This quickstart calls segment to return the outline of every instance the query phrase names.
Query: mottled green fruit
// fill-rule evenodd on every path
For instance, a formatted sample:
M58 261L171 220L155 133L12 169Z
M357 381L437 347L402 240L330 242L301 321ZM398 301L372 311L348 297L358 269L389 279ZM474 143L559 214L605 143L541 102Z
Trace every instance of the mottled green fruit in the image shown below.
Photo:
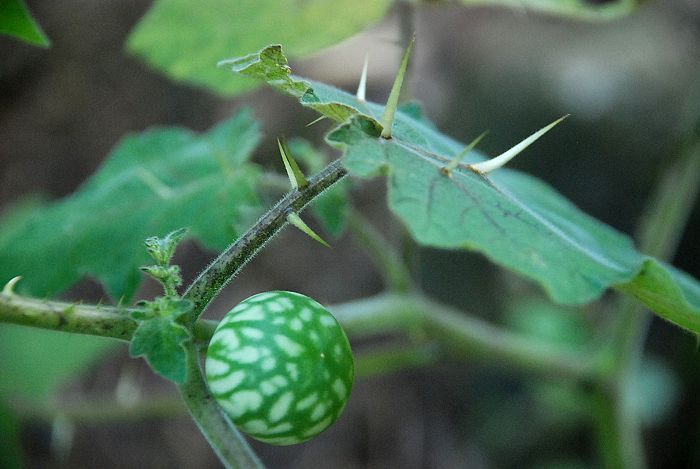
M333 316L320 304L307 296L287 291L274 291L257 294L243 301L227 314L215 331L208 348L205 368L210 390L219 403L243 432L258 440L275 445L291 445L309 440L326 429L338 418L348 401L354 377L353 359L347 337Z

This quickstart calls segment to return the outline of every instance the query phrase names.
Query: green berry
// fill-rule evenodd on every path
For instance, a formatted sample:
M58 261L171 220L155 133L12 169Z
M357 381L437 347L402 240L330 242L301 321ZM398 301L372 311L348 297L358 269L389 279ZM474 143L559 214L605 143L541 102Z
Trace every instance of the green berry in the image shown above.
M354 378L353 358L347 337L335 318L320 304L307 296L287 291L274 291L257 294L241 302L227 314L217 328L210 342L206 357L205 370L211 393L240 429L255 439L275 445L291 445L309 440L327 428L338 418L348 401Z

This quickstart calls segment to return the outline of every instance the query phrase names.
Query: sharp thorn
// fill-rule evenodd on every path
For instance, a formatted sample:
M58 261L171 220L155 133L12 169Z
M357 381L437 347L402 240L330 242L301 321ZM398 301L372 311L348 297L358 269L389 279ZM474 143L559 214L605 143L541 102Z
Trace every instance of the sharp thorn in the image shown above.
M284 139L277 139L279 149L290 183L293 189L299 189L307 186L308 182L290 152Z
M556 125L569 116L569 114L567 114L534 133L507 151L496 157L480 163L469 165L469 168L474 171L481 174L487 174L503 166L524 150Z
M325 119L327 117L323 115L306 124L305 127L309 127Z
M368 67L368 54L366 54L365 57L362 71L361 75L356 94L357 99L363 103L366 99L366 87Z
M381 137L387 139L391 138L392 134L392 128L395 114L398 104L401 89L408 66L409 59L412 52L415 39L415 35L411 40L404 54L397 74L390 93L381 121L382 128Z
M2 291L2 294L9 296L14 295L14 288L18 282L22 279L22 276L15 276L15 277L8 281L5 285Z
M324 240L316 233L295 213L290 213L287 217L287 221L294 226L306 234L313 239L326 247L330 248L330 245Z
M464 159L476 146L488 133L488 130L482 133L477 137L445 166L440 169L444 174L449 176L452 172Z

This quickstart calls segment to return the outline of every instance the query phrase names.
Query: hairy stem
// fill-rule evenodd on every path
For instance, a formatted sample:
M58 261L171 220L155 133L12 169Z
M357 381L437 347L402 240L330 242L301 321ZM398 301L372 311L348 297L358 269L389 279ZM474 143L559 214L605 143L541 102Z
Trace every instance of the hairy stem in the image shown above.
M203 376L199 360L199 352L194 344L189 344L187 349L188 369L188 378L178 389L190 413L201 431L225 467L232 468L264 468L264 466L249 446L242 435L217 403L209 391Z
M194 302L194 308L187 318L189 323L194 323L210 302L220 291L241 269L287 222L287 216L291 213L297 213L304 209L312 200L341 179L348 173L342 166L340 160L335 160L319 173L308 181L308 185L300 190L295 190L289 193L264 215L260 219L257 223L224 251L204 270L186 290L184 297Z
M130 309L97 305L85 305L38 299L7 293L0 293L0 322L5 322L47 329L106 337L129 341L138 324L130 318Z

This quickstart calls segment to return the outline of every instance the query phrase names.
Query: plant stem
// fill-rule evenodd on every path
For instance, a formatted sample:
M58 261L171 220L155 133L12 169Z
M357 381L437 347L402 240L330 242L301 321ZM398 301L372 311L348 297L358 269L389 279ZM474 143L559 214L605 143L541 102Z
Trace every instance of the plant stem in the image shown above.
M129 341L138 324L129 317L131 310L124 308L96 305L85 305L37 299L14 294L0 293L0 322L5 322L47 329L106 337Z
M187 349L188 369L188 378L184 384L177 386L181 396L200 430L216 453L222 463L229 468L264 468L264 466L249 446L242 435L217 403L209 391L203 376L199 360L199 352L194 344L189 344Z
M289 193L271 209L256 222L257 223L223 252L204 270L186 290L184 297L194 302L194 308L185 319L187 323L193 324L210 302L219 292L264 245L268 241L287 223L287 216L291 213L298 213L312 200L345 176L347 172L342 166L340 160L336 160L331 163L318 174L310 179L307 186L300 190L295 190Z
M385 293L376 296L328 307L351 336L363 336L392 333L419 333L448 345L452 351L462 358L485 357L495 359L509 366L567 376L577 379L588 379L594 371L596 356L586 353L565 352L503 329L417 294L405 294ZM0 294L0 321L76 333L130 340L137 323L128 316L128 311L110 307L81 305L77 306L64 303L30 299L16 295ZM200 345L207 345L217 325L217 321L199 320L193 326L193 340ZM70 321L61 320L66 308L73 307ZM17 309L17 305L30 305L25 314Z
M445 345L452 354L461 359L488 358L510 367L566 377L576 380L590 380L595 378L598 355L586 352L566 351L508 331L454 309L418 295L381 294L373 297L328 308L351 336L360 336L401 332L424 334L427 338Z
M641 423L631 401L642 360L645 340L652 317L639 302L628 296L623 296L618 303L620 315L613 334L610 346L610 367L606 370L608 379L599 385L594 397L596 404L596 424L604 461L607 467L625 467L642 468L646 466L643 445ZM642 251L659 259L668 260L674 253L700 188L700 141L695 140L685 147L680 156L665 172L649 202L647 211L640 224L637 237Z
M357 241L368 253L372 261L380 272L388 289L398 293L405 293L411 288L412 284L410 272L400 255L386 239L365 217L352 208L347 215L348 226Z

